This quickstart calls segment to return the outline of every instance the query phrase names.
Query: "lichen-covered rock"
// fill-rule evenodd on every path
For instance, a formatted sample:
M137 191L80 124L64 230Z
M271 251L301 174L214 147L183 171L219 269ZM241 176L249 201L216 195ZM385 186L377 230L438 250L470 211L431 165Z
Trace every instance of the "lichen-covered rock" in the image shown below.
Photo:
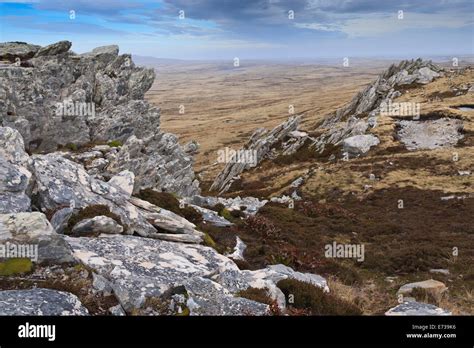
M31 260L41 263L65 263L74 261L70 248L61 235L57 234L54 230L44 214L37 212L29 213L5 214L0 214L0 243L4 244L9 243L17 245L22 245L37 246L37 260Z
M431 304L422 303L414 301L407 301L388 310L384 315L391 316L440 316L438 315L445 316L453 314L448 311Z
M365 155L369 151L371 147L378 145L380 143L379 139L375 136L370 134L366 134L362 135L357 135L344 139L343 144L342 142L343 147L343 151L353 156Z
M318 151L322 153L328 144L334 145L338 145L345 139L352 136L365 134L368 126L375 127L377 116L380 112L381 105L386 104L391 100L401 95L400 91L408 85L415 84L427 84L443 74L442 69L431 62L419 59L409 61L407 60L402 61L398 64L393 64L385 71L372 83L359 93L346 105L326 117L320 127L324 132L313 142L312 146Z
M417 121L411 120L403 120L398 122L399 130L397 134L400 140L409 150L434 149L444 147L454 147L463 137L462 131L463 129L463 124L462 120L445 118L434 120L421 120Z
M9 316L73 316L88 315L89 313L76 296L70 293L48 289L36 288L27 290L8 290L0 291L0 315Z
M114 234L121 234L125 229L113 219L109 217L105 216L97 216L93 218L87 219L81 221L73 227L71 232L78 235L82 234L91 233L95 234L99 233Z
M74 250L74 254L79 261L95 270L99 274L109 280L114 291L122 306L128 311L143 305L146 298L161 296L167 290L173 287L182 285L193 277L208 277L222 270L229 269L238 270L237 266L229 259L219 254L211 248L199 245L192 245L121 235L104 235L96 238L75 238L67 237L68 242Z
M0 127L0 213L16 213L30 210L30 199L27 194L30 183L31 173L25 167L28 161L28 156L24 149L23 139L17 130L7 127Z
M90 206L99 205L106 205L112 213L119 216L128 234L136 233L141 236L146 237L178 240L191 243L197 243L201 241L202 233L195 230L195 225L177 215L134 197L130 197L129 193L114 185L94 178L88 174L82 166L65 158L58 153L52 153L45 155L35 155L31 157L30 169L34 174L36 180L33 193L37 197L36 202L43 211L54 211L67 207L77 210ZM173 233L172 234L160 233L156 227Z
M70 41L61 41L45 47L37 48L26 44L10 43L0 46L0 53L6 57L21 56L30 57L30 67L26 68L15 64L0 66L0 126L8 126L18 130L22 134L27 150L49 152L65 147L79 148L92 142L105 142L116 141L124 143L132 136L143 141L143 145L147 150L134 161L123 160L134 156L123 151L110 166L111 172L104 176L109 177L128 169L136 175L135 187L161 189L184 195L199 193L198 181L194 179L193 158L183 150L175 136L160 131L160 110L143 100L145 92L151 87L155 77L154 70L136 67L128 54L118 55L118 47L114 45L99 47L85 54L77 55L69 50L71 46ZM99 158L88 167L94 174L101 175L112 159Z
M268 305L240 297L236 297L233 295L221 285L211 280L200 277L195 277L184 283L189 297L186 303L190 311L190 315L210 315L214 316L221 315L230 316L269 315L270 311Z

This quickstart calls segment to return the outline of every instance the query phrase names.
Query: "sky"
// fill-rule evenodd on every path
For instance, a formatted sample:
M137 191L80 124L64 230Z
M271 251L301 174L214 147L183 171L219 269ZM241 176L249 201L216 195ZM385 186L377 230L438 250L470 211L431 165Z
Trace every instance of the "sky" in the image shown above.
M21 41L43 45L62 40L73 41L72 49L79 54L98 46L118 43L121 53L176 59L276 59L309 58L368 57L403 58L468 55L474 53L474 0L92 0L56 0L0 1L0 42Z

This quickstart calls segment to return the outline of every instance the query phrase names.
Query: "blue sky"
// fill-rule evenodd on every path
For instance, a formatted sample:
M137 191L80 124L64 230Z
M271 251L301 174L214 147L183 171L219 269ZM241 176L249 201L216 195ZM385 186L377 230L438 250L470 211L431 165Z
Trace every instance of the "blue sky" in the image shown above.
M34 0L30 1L0 1L0 41L24 41L43 45L66 39L73 42L73 50L80 53L101 45L118 44L122 52L165 58L192 59L273 58L360 57L423 57L439 55L453 56L474 53L474 0L193 0L73 0ZM295 18L290 18L289 11L293 11ZM70 18L71 10L76 18Z

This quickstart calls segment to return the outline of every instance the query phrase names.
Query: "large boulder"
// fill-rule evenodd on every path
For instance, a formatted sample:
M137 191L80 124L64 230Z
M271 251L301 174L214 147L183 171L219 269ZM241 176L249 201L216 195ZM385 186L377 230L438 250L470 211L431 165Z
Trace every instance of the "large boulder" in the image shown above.
M27 290L8 290L0 291L0 315L5 316L71 316L89 315L88 311L76 296L70 293L48 289L36 288Z
M194 277L208 277L222 270L229 269L238 270L237 266L229 259L217 253L214 249L199 245L194 245L121 235L103 235L97 238L75 238L67 237L68 242L74 250L74 254L80 262L94 269L99 274L110 281L115 294L124 308L128 311L142 306L147 298L160 296L173 287L181 286ZM200 293L195 287L194 292Z
M439 281L431 279L428 280L405 284L398 290L397 294L407 295L411 293L415 289L421 289L429 292L433 294L440 295L448 289L445 284Z
M365 155L369 151L371 147L378 145L380 143L379 139L375 136L370 134L365 134L363 135L356 135L345 139L342 144L343 146L343 151L353 156Z
M54 230L44 214L37 212L29 213L5 214L0 214L0 243L4 244L13 245L18 248L20 246L28 247L33 246L37 251L37 255L28 256L32 261L36 261L40 263L66 263L74 261L70 248L61 235L57 234Z

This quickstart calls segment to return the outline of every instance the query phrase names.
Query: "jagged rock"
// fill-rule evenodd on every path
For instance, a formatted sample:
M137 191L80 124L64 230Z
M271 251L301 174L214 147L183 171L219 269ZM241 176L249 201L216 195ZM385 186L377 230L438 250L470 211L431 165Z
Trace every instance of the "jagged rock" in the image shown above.
M301 118L300 116L295 116L290 118L285 122L276 127L270 132L261 128L255 131L247 143L240 151L249 151L255 154L256 159L248 163L237 161L229 161L215 179L210 189L218 191L222 193L228 190L232 182L233 178L239 175L244 171L249 169L262 161L270 151L272 147L298 128Z
M50 222L54 229L57 233L63 234L66 229L68 225L68 222L71 216L73 215L74 211L71 207L67 207L66 208L60 209L55 212L51 218Z
M6 60L11 62L15 62L16 58L18 58L22 61L27 60L33 57L40 48L41 46L28 44L24 42L6 42L4 43L0 43L0 60Z
M81 221L73 227L71 232L74 234L95 233L118 234L123 234L124 228L113 219L106 216L97 216L90 219L85 219Z
M167 133L160 133L150 138L139 139L132 135L120 149L115 158L113 158L107 168L108 173L114 174L126 170L133 172L135 176L134 192L136 193L143 189L150 188L159 188L167 192L174 192L182 196L188 196L199 193L198 181L194 179L194 173L192 167L193 162L192 158L180 155L182 151L174 135Z
M364 155L369 151L371 147L378 145L380 143L379 139L375 136L370 134L363 135L358 135L354 136L344 139L343 143L343 151L348 153L353 156Z
M121 305L119 303L118 305L111 307L108 310L111 315L116 316L126 316L126 314Z
M398 294L406 295L411 293L416 288L425 290L431 292L435 294L440 294L445 291L447 290L447 288L444 283L431 279L429 280L428 280L406 284L401 287L400 288L397 293Z
M0 291L0 315L13 316L25 316L29 315L36 316L69 316L88 315L89 313L76 296L71 293L48 289L36 288L27 290L8 290Z
M5 214L0 214L0 242L22 245L37 245L38 259L32 261L37 261L40 263L46 262L59 263L73 262L71 250L61 235L57 234L54 230L44 214L37 212L29 213Z
M202 217L205 222L208 222L215 226L222 227L232 226L234 224L221 216L215 211L205 208L200 207L196 205L191 204L187 204L190 206L200 213L201 213ZM181 200L182 203L185 200Z
M35 155L31 157L31 163L30 167L36 179L36 185L34 189L34 194L41 209L45 211L51 211L67 207L77 210L88 206L99 205L107 205L111 212L119 216L128 234L136 233L141 236L145 237L169 239L174 238L178 240L193 243L197 243L201 241L202 234L194 229L194 225L183 218L149 203L130 196L122 190L108 183L89 176L82 166L67 159L56 153L44 155ZM173 233L172 235L161 233L154 226Z
M82 55L77 55L69 51L71 43L65 40L39 49L31 60L33 68L25 68L13 65L0 67L0 126L7 126L17 129L23 137L27 149L45 152L56 151L59 147L72 146L77 147L94 142L102 142L119 141L124 143L132 136L143 140L143 146L150 150L141 156L137 161L128 163L122 159L127 156L122 152L117 161L110 165L111 173L102 173L114 158L105 158L107 162L100 156L92 163L87 164L88 170L99 177L110 177L124 170L130 170L136 175L136 187L162 189L183 195L199 193L198 181L194 179L193 159L185 153L174 136L160 132L160 110L143 100L144 94L152 85L155 75L154 70L135 67L130 55L118 55L118 46L104 46ZM11 45L1 46L6 50L16 49ZM26 49L25 45L21 43L22 49Z
M463 128L463 124L462 120L445 118L434 120L427 120L421 121L403 120L398 122L399 130L397 134L400 140L409 150L428 149L433 149L443 147L451 147L456 145L459 140L463 138L462 130Z
M74 251L74 255L84 264L96 270L96 272L110 281L112 287L123 308L128 311L143 305L145 298L161 296L168 289L185 284L189 280L195 277L208 277L222 270L229 269L238 270L237 266L229 259L219 254L211 248L199 245L190 245L138 237L119 235L103 235L97 238L76 238L66 237ZM193 288L197 294L197 289Z
M385 313L385 315L390 316L434 316L443 315L441 316L451 315L451 312L438 307L434 305L412 301L407 301L397 306L392 308Z
M52 56L57 55L68 52L72 44L70 41L59 41L59 42L40 48L37 52L35 56L35 58L43 56Z
M385 103L401 95L400 87L409 84L425 84L442 75L442 69L428 61L418 59L409 61L407 60L402 61L398 64L393 64L385 71L372 83L359 93L346 105L327 117L320 127L325 130L312 144L316 151L323 152L326 145L330 144L337 145L350 136L361 135L365 133L369 124L372 128L376 126L376 116L380 111L380 106ZM365 130L362 126L359 122L365 122Z
M29 157L25 150L23 139L18 131L9 127L0 127L0 156L11 163L20 166L26 166L28 161Z

